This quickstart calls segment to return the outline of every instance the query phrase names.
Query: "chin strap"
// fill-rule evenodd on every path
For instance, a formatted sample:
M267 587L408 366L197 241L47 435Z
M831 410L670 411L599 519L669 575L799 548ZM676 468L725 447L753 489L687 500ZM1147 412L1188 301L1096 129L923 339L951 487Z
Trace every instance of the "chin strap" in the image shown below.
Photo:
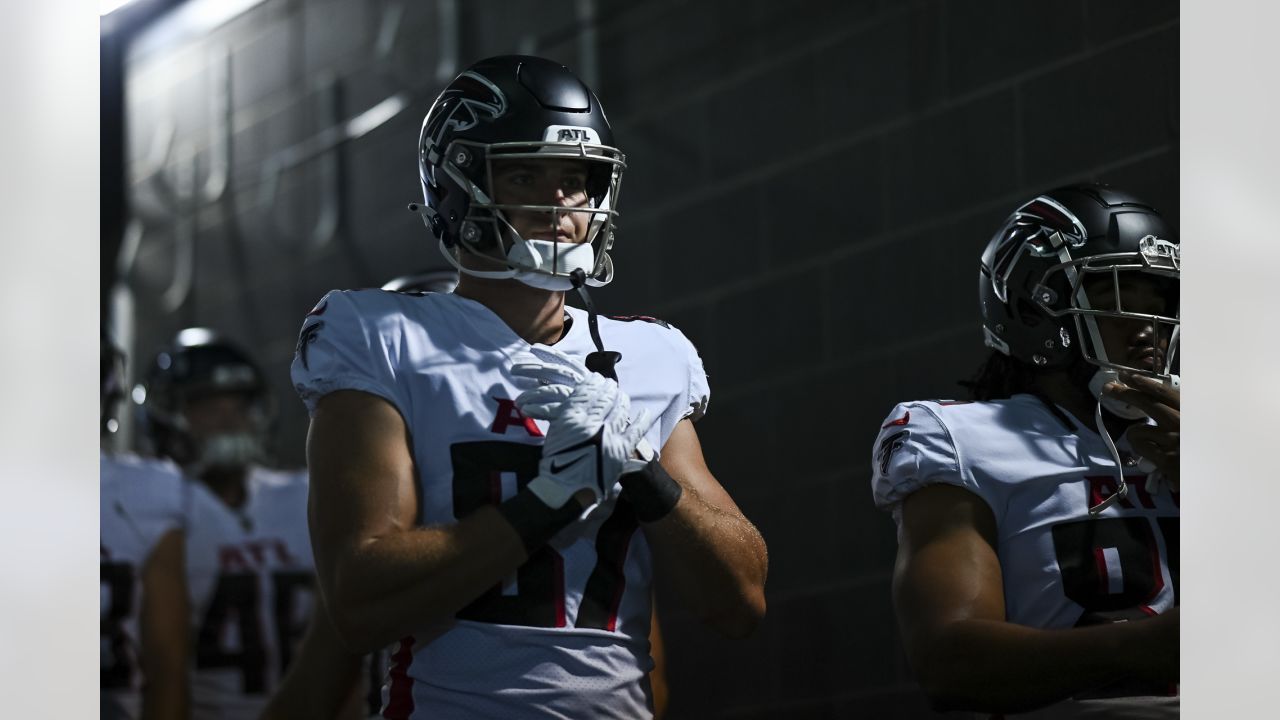
M1097 505L1089 508L1090 516L1096 516L1119 500L1126 499L1129 489L1124 477L1122 462L1118 450L1105 425L1103 417L1103 406L1100 400L1095 407L1095 423L1097 431L1104 441L1110 453L1115 464L1117 483L1117 490Z
M622 353L615 350L605 350L604 341L600 340L600 324L596 320L595 304L586 290L586 273L580 268L574 268L569 277L573 283L573 289L582 300L582 305L586 305L586 325L591 333L591 342L595 343L595 351L586 355L586 368L618 383L618 371L613 367L622 361ZM646 438L640 438L640 445L636 445L636 454L640 454L640 459L650 463L658 458L658 454ZM675 482L663 470L663 475L671 484ZM676 491L675 496L678 500L681 491ZM671 502L671 507L675 507L675 503Z
M597 311L586 288L586 274L581 268L576 268L570 274L570 278L588 312L588 325L591 338L597 350L587 355L585 359L585 363L588 370L598 373L617 382L618 378L614 367L622 358L621 352L605 350L598 329Z
M1118 490L1102 502L1089 509L1090 516L1095 516L1119 500L1127 497L1128 488L1123 475L1123 466L1117 449L1103 421L1103 407L1114 415L1126 420L1139 420L1147 418L1146 412L1103 393L1102 388L1106 383L1120 380L1119 374L1113 369L1100 369L1089 382L1089 390L1098 400L1095 410L1095 423L1097 431L1104 441L1115 463L1118 484ZM1143 458L1139 458L1137 469L1147 473L1147 478L1144 488L1146 492L1153 495L1159 492L1160 486L1164 479L1154 464ZM1176 388L1180 386L1180 377L1170 374L1163 382Z

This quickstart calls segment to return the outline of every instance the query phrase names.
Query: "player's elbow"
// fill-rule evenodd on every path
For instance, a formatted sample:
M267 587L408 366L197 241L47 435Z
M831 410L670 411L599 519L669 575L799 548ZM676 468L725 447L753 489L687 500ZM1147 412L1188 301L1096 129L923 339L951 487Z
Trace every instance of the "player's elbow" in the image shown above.
M334 605L328 608L329 618L339 641L352 653L361 655L374 652L385 646L390 640L384 641L385 632L374 622L372 613L334 603Z
M926 697L932 710L939 713L957 710L966 704L963 692L955 672L929 659L914 657L911 663L918 682Z
M985 678L974 675L980 663L960 648L953 647L944 640L940 639L911 654L910 661L918 682L925 694L932 709L937 712L980 709L984 702L982 690L985 686Z
M704 614L704 620L722 634L733 639L742 639L751 635L763 620L766 609L766 602L762 588L751 587L742 592L740 597L718 608L711 609Z
M365 654L377 651L393 640L385 626L387 614L375 605L370 604L367 599L351 591L359 584L340 583L327 594L323 603L316 612L325 612L336 637L347 650L355 654Z
M930 707L934 712L943 713L961 710L969 706L967 699L955 688L944 683L928 682L921 680L920 683Z
M956 673L950 677L933 678L927 681L921 678L920 683L932 710L939 713L963 711L976 712L987 712L1014 711L1020 708L1010 709L1005 700L1000 697L1000 692L988 692L980 679L956 679L966 673Z

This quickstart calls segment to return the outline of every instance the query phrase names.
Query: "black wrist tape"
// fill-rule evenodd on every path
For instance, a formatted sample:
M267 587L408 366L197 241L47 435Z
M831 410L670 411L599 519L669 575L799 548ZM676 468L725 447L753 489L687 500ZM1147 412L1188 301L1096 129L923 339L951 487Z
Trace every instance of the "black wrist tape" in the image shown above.
M622 475L620 481L623 489L622 496L631 503L638 519L642 522L653 522L661 519L671 512L678 502L683 492L683 487L668 474L657 460L648 463L642 470Z
M532 554L548 542L552 536L578 518L584 509L579 501L571 496L560 509L551 509L536 495L527 489L523 489L514 496L498 505L498 510L517 532L528 555Z

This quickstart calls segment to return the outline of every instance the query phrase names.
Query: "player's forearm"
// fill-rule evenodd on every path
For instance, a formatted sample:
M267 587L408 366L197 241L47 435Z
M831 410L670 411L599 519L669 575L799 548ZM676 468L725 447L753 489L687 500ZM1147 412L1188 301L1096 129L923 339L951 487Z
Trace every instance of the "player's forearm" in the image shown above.
M686 486L679 502L666 517L642 526L654 554L655 573L676 588L695 615L731 637L742 637L750 634L763 617L765 610L764 586L767 573L767 551L764 541L754 526L741 515L716 508L705 502L695 490Z
M167 720L171 719L182 720L189 717L189 697L184 687L170 684L153 687L149 686L144 689L143 711L141 716L143 720Z
M919 643L910 660L922 685L937 710L966 710L986 712L1018 712L1042 707L1131 675L1140 662L1150 662L1152 647L1144 620L1063 630L1042 630L1001 621L965 620L950 623Z
M143 570L143 597L140 612L141 661L145 671L142 714L144 720L186 719L190 716L189 641L189 596L185 578L185 539L181 531L174 529L165 534L156 545Z
M287 672L272 697L260 720L327 720L357 717L345 711L352 696L360 694L363 663L363 656L348 651L343 647L329 618L327 609L321 601L315 609L307 632L297 649Z
M520 536L494 506L486 506L453 525L406 529L345 549L335 559L325 585L326 597L337 630L348 649L363 654L392 643L420 628L447 619L520 566L527 558Z
M359 682L360 660L356 657L353 677L339 676L332 679L336 682L326 682L307 673L291 683L287 678L274 695L258 720L353 720L364 717L364 699L361 692L363 685Z
M148 664L146 670L146 681L143 688L142 720L184 720L190 716L190 705L188 681L186 673L186 657L170 658L166 662Z

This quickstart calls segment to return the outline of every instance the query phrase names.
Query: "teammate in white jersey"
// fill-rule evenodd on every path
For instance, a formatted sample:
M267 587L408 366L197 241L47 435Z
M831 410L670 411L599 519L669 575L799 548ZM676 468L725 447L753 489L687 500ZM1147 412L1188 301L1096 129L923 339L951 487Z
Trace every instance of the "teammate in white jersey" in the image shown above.
M877 505L893 513L900 532L893 599L906 648L921 685L938 707L1040 718L1162 718L1178 716L1178 450L1179 398L1177 386L1180 250L1174 231L1152 208L1126 193L1098 184L1055 189L1020 206L990 242L981 261L980 287L984 332L993 354L972 385L977 402L902 402L888 415L873 449L873 492Z
M277 720L361 717L362 699L367 698L369 717L380 715L382 688L387 677L387 662L391 653L384 649L362 656L349 650L342 642L325 612L317 611L288 671L263 714L262 720ZM383 285L382 290L420 295L429 292L450 293L458 286L459 276L455 270L433 270L397 277ZM655 608L651 619L649 639L653 667L648 674L648 681L651 688L655 720L662 719L668 701L665 674L664 646Z
M704 413L709 392L697 352L678 330L653 321L605 319L564 305L564 291L608 282L621 157L595 95L566 69L537 57L500 57L478 62L448 85L424 120L419 152L425 203L420 212L463 277L455 293L414 296L376 290L329 293L304 321L293 369L295 385L313 415L308 444L313 538L320 583L335 630L352 651L365 652L398 641L383 711L386 718L637 718L651 715L646 682L652 580L670 583L699 616L732 636L750 633L763 613L766 560L764 541L708 471L692 423Z
M292 657L293 649L309 620L314 602L314 571L306 518L306 473L274 471L260 465L271 408L262 373L245 352L205 328L191 328L180 332L172 346L158 354L147 382L145 404L148 433L158 453L177 462L192 483L185 558L192 600L190 618L194 642L192 713L195 720L257 718Z
M185 485L175 466L130 455L104 452L100 455L101 717L105 720L135 720L139 718L186 718L189 712L189 692L186 668L188 646L186 617L188 605L184 557ZM123 396L123 356L104 332L101 339L101 429L105 440L117 427L114 409Z

